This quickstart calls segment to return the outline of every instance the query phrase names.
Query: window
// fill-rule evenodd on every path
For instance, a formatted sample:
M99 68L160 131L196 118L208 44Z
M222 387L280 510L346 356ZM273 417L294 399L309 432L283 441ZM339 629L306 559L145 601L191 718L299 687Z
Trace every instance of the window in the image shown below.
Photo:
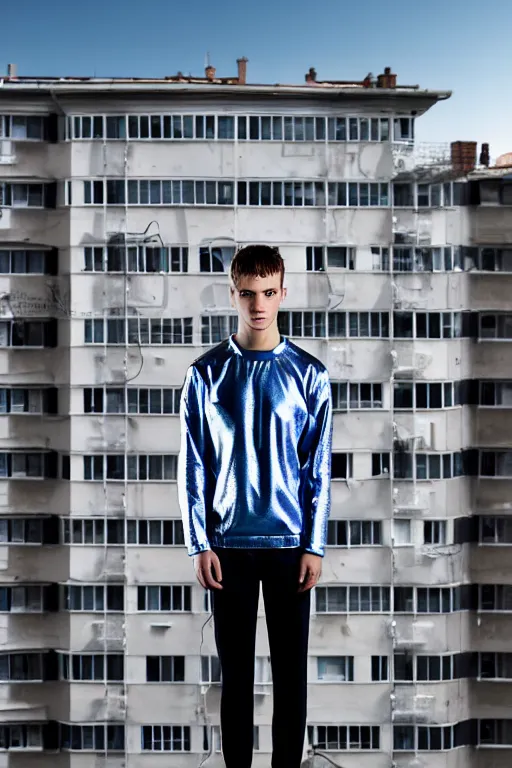
M340 182L327 182L328 200L328 206L333 207L389 207L389 184L374 182L370 183L364 182Z
M58 655L59 657L59 679L63 680L82 681L105 682L122 682L124 679L124 656L122 653L108 654L66 654L62 653Z
M318 246L306 246L306 267L307 271L325 271L325 269L342 269L355 270L356 248L349 246Z
M495 517L483 516L479 518L479 543L488 545L491 544L512 544L512 517Z
M338 520L328 520L327 546L355 547L353 546L378 546L382 545L382 522L378 520L374 521L366 520L356 520L352 521Z
M387 682L389 679L389 660L387 656L377 656L371 656L371 678L372 682Z
M325 181L246 181L237 181L237 202L238 206L307 207L324 207L326 202Z
M0 118L0 138L12 138L17 140L42 140L46 138L46 132L48 117L41 115L2 115Z
M432 655L420 655L415 659L416 663L416 679L420 682L433 682L445 680L450 680L454 679L454 671L453 664L455 656L451 655L438 656Z
M311 338L322 338L326 336L326 312L278 312L278 326L281 333L288 336Z
M327 682L353 682L354 678L354 656L340 656L328 657L317 657L317 680Z
M482 652L478 654L478 677L484 679L512 679L512 653L502 652Z
M331 453L331 464L332 466L331 471L332 479L347 479L353 477L353 453Z
M60 748L67 751L81 750L103 752L106 750L111 751L124 751L125 747L125 727L121 724L91 724L75 725L60 723Z
M477 740L476 721L466 720L451 725L433 726L395 725L393 729L393 748L398 751L437 751L454 749L458 747L475 745Z
M90 272L99 272L158 273L188 272L188 248L183 246L169 246L165 247L152 245L135 246L115 245L110 245L106 247L98 246L84 246L84 270Z
M488 247L480 248L478 252L478 268L483 271L494 272L512 272L512 248L506 247Z
M58 411L58 390L55 388L33 389L11 387L7 388L0 388L0 414L4 413L21 414L56 414Z
M238 141L317 142L333 141L340 142L381 142L390 140L391 125L389 117L349 117L252 115L176 114L131 114L130 115L70 115L66 122L66 140L152 140L195 141L214 140L233 141L236 135ZM27 129L24 121L41 121L39 117L6 117L4 136L12 136L9 119L21 121L17 130L22 133ZM396 136L402 131L412 138L411 118L402 118L397 121ZM32 138L39 138L42 129L38 122L32 122L31 126ZM0 122L0 136L2 136L2 126Z
M0 205L4 207L15 208L34 208L55 207L53 202L55 185L53 184L29 183L31 184L18 183L0 182Z
M117 480L140 481L167 481L176 479L177 463L177 456L168 454L162 455L127 455L125 467L125 454L97 454L83 456L84 472L84 480L95 481L113 481Z
M390 608L390 588L383 586L333 586L331 587L316 587L315 591L316 597L316 613L377 613L388 612Z
M0 751L37 750L43 750L43 727L39 724L14 724L10 725L0 725Z
M512 477L512 451L490 451L484 450L480 452L480 477Z
M328 337L333 338L344 338L348 337L365 338L389 338L389 314L384 312L278 312L278 323L280 331L285 335L293 337L318 338Z
M393 119L393 140L396 142L406 141L408 142L414 140L414 118L410 117L398 117Z
M45 609L44 602L45 592L43 586L30 585L24 586L5 586L0 586L0 612L23 613L41 613Z
M141 745L142 751L191 752L190 726L174 725L145 725L141 727Z
M13 250L0 249L0 274L56 274L58 270L57 265L57 250L23 250L19 249Z
M393 546L399 546L410 545L412 544L411 525L411 519L393 519L392 523L393 533Z
M4 320L0 321L0 348L7 347L25 348L30 347L36 348L51 347L57 347L57 320L36 320L32 321L24 320Z
M184 536L182 520L178 519L155 520L145 519L140 519L136 520L127 520L127 544L154 546L184 546Z
M395 451L394 458L394 475L396 479L412 479L414 469L416 480L430 480L447 479L464 476L475 476L477 467L477 453L471 450L461 452L441 454L432 454L418 453L414 455L405 452Z
M0 518L0 544L8 543L15 544L43 544L43 519L34 517L35 518Z
M56 478L58 475L58 454L54 451L46 453L0 453L0 478L8 478L21 480L28 479L33 479Z
M463 331L461 312L393 312L394 337L398 339L403 338L439 339L458 338L463 336L469 336L469 332Z
M106 543L110 545L120 545L124 544L125 538L125 521L122 519L109 519L106 521L102 518L87 518L83 519L75 518L63 518L61 522L62 526L62 542L67 545L99 545L103 546Z
M382 383L367 383L331 382L331 391L334 411L340 411L364 409L375 409L383 407L382 392Z
M146 656L146 682L184 682L185 678L185 656Z
M43 655L40 653L22 653L18 654L4 654L0 655L0 682L37 681L43 681Z
M423 522L424 534L424 543L428 545L443 545L447 543L447 531L446 533L447 524L445 520L426 520Z
M123 414L128 413L142 415L150 414L163 415L178 415L182 388L178 387L172 388L131 388L126 390L127 402L125 402L125 389L121 387L106 387L104 388L87 388L83 389L84 403L84 413L112 413Z
M390 267L389 252L389 248L381 246L371 246L370 250L372 258L372 271L389 271Z
M316 749L328 751L361 750L376 750L380 749L380 726L338 725L312 725L308 727L308 742Z
M512 719L483 719L479 721L479 745L512 746Z
M231 315L217 315L201 316L201 344L217 344L224 340L237 331L238 323L238 316L235 314Z
M125 204L129 206L230 206L234 205L235 183L231 180L190 180L128 179L125 192L124 181L108 180L85 180L83 197L85 205L114 205ZM250 182L250 184L262 184L259 182ZM239 185L248 183L239 182Z
M148 585L148 586L137 586L137 611L160 612L189 612L192 610L191 605L191 587L187 585Z
M455 587L418 587L402 586L394 588L394 607L396 613L450 613L455 611L472 609L474 603L471 585L462 585Z
M217 656L201 656L201 683L207 684L221 683L221 671L220 662Z
M471 381L451 381L446 382L418 382L414 383L408 382L394 382L394 408L403 410L420 409L440 409L469 404L471 392Z
M390 467L390 456L389 452L382 452L380 453L372 453L372 477L375 477L385 475L389 475Z
M458 260L454 259L454 250L451 246L437 247L417 247L401 245L395 245L393 248L393 271L398 272L429 272L452 271L456 268L461 269Z
M499 314L480 313L480 330L479 335L480 339L491 340L495 339L506 340L512 339L512 314L507 314L503 313Z
M200 272L227 272L235 251L235 247L217 247L209 246L209 247L199 247L199 256Z
M512 381L481 381L479 392L479 405L485 407L503 407L508 408L512 407Z
M209 754L222 751L222 742L220 726L203 726L203 751ZM253 749L257 751L259 748L259 726L254 726L253 733Z
M62 600L61 604L63 610L74 612L122 612L124 609L124 589L123 585L108 584L110 585L63 585L62 590Z
M89 344L128 345L157 345L192 344L192 318L167 318L117 317L106 319L84 319L84 343Z
M512 611L512 585L486 584L481 584L478 586L479 592L479 611L508 612Z

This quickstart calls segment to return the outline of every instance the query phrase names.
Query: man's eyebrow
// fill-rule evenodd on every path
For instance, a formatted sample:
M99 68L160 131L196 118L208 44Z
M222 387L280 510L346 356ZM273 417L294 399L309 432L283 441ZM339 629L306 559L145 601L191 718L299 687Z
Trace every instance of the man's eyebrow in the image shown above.
M265 292L267 292L271 290L278 290L278 288L276 287L270 287L259 292L267 293ZM243 289L239 289L240 294L241 292L256 293L256 291L253 291L249 289L247 289L241 288Z

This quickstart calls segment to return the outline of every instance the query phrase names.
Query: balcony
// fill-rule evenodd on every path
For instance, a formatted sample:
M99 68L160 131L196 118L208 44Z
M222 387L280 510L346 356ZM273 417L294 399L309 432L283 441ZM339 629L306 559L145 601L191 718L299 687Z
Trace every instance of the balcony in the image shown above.
M395 650L417 650L423 648L427 643L434 628L433 622L403 617L392 620L389 624L389 632L390 636L393 640Z

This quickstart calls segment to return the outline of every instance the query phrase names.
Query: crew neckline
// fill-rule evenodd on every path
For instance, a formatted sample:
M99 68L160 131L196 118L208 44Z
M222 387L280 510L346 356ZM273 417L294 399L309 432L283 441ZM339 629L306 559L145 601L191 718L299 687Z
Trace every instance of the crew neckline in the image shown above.
M254 360L270 360L277 357L286 349L287 343L286 337L280 336L281 341L279 343L273 350L251 350L243 348L235 339L235 335L234 333L229 336L229 342L234 352L245 359Z

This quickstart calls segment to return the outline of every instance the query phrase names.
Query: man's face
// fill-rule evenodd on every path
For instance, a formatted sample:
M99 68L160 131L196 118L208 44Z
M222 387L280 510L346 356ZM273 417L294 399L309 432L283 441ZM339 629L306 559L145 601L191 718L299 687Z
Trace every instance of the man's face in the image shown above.
M280 305L286 294L286 288L281 289L280 284L281 275L277 273L264 278L258 277L242 277L237 288L231 288L231 302L238 312L241 329L251 329L255 331L263 331L271 327L276 320L277 315Z

